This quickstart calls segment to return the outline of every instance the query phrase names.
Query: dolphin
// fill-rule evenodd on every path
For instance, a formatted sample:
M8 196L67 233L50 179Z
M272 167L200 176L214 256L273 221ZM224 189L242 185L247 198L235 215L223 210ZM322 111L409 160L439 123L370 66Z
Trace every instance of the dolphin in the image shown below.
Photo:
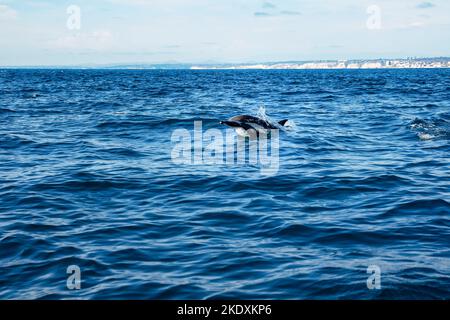
M269 133L271 129L279 129L280 127L279 126L284 126L288 120L282 120L278 122L278 126L273 124L266 120L256 117L248 115L240 115L232 117L228 120L219 122L222 124L235 128L238 135L245 137L257 136L261 133Z

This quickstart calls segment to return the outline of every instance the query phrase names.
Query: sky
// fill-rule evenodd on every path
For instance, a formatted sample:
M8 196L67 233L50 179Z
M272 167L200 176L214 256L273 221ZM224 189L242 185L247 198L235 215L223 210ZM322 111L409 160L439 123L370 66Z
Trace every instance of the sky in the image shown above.
M243 63L343 59L360 59L450 56L450 0L275 0L24 0L0 0L0 66L97 65L135 63Z

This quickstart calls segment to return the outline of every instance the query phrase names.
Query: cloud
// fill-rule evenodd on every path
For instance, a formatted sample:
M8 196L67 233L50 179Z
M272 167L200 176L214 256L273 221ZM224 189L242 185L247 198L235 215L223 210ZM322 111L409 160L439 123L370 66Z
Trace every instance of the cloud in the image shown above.
M50 42L51 47L58 49L85 50L101 50L109 48L112 44L113 37L111 32L103 30L100 30L89 33L76 33L61 37L55 40Z
M281 16L296 16L301 15L301 13L297 11L294 11L284 10L279 12L274 13L270 13L262 11L256 12L255 11L254 16L258 17L262 17Z
M177 8L182 7L188 7L194 5L192 4L198 5L202 5L206 6L211 3L207 0L198 0L194 1L178 0L105 0L108 2L115 4L130 6L149 6L157 8L173 7Z
M262 4L262 8L267 9L272 9L276 8L276 5L272 4L274 3L269 2L265 2Z
M171 51L109 51L108 53L109 55L120 56L146 56L165 55L171 55L176 54L175 52ZM80 52L80 54L84 54L88 55L94 53L91 51L86 51L84 52Z
M167 45L163 46L163 48L168 49L180 49L181 47L181 45L173 44L171 45Z
M415 21L417 22L412 22L406 27L413 28L419 28L425 26L425 23L420 21Z
M435 4L434 4L430 2L423 2L419 3L416 7L416 8L421 9L426 9L430 8L435 7Z
M153 4L151 3L155 1L149 0L109 0L109 2L117 3L121 4L132 5L148 5Z
M45 1L47 0L42 1L32 0L28 0L24 1L27 6L37 8L49 8L53 6L53 3L49 2Z
M290 15L292 16L297 15L301 15L301 13L297 11L293 11L285 10L283 11L281 11L280 14L283 15Z
M266 12L256 12L255 11L254 16L259 17L266 17L271 16L271 14Z
M405 23L394 26L390 29L410 29L421 28L427 25L423 22L419 21L413 21L411 22Z
M9 6L0 4L0 21L3 20L13 20L17 18L17 12L11 8Z
M260 11L254 12L254 16L259 17L282 16L296 16L301 15L301 13L297 11L291 10L277 10L277 6L271 2L267 1L264 1L261 6L262 10Z

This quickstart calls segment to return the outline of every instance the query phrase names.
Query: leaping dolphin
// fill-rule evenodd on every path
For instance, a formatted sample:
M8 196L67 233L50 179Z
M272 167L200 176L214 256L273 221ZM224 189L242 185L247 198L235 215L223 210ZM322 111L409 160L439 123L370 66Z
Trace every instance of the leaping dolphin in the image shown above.
M279 129L279 127L267 121L260 118L248 115L239 115L233 117L228 120L224 121L220 121L220 124L224 124L231 127L235 128L238 135L245 137L251 136L256 134L257 137L261 133L268 133L270 129ZM282 120L278 122L279 126L284 126L288 120Z

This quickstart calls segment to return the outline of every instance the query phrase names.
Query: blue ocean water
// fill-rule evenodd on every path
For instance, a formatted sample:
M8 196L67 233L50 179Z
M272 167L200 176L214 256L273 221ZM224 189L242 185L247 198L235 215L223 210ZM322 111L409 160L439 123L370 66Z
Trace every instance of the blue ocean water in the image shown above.
M267 71L111 70L5 70L0 70L0 299L216 299L220 298L277 299L450 299L450 70L407 70ZM171 161L172 133L177 129L193 130L194 121L202 119L204 129L226 130L218 122L238 114L255 114L262 104L272 119L290 119L296 129L280 133L279 170L274 176L262 176L257 165L180 165ZM66 285L69 265L78 265L81 271L81 290L69 290ZM374 265L380 268L381 289L369 290L367 268Z

